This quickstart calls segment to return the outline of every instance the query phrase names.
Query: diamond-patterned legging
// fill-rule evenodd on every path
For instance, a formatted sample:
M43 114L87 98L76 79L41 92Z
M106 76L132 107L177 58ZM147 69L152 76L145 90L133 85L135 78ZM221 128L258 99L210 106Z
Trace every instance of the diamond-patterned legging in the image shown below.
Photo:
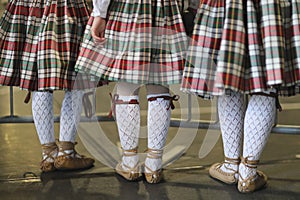
M148 102L148 148L161 150L165 146L170 119L170 109L168 109L170 102L169 100L164 100L163 98L159 98L154 101ZM138 104L116 104L116 120L118 127L119 134L121 145L124 150L128 150L136 148L138 145L140 126L140 108ZM118 83L117 93L119 96L118 98L124 102L128 102L131 100L138 100L139 85L135 84L125 83ZM166 96L170 96L168 89L162 86L146 85L148 95L147 98L152 97ZM161 168L162 163L161 158L157 159L150 159L146 158L146 164L151 170L155 170ZM138 155L134 156L122 156L122 163L129 167L134 167L138 161Z
M53 93L47 92L33 92L32 99L32 109L33 117L39 139L41 144L45 144L55 142L54 125L53 102ZM78 123L80 119L80 115L82 107L82 100L83 92L78 90L74 91L66 91L62 105L60 117L60 128L59 141L66 141L75 142L76 130Z
M232 92L232 94L223 96L218 99L218 110L220 121L222 136L224 151L225 156L231 158L239 158L241 155L250 160L259 160L259 159L269 137L275 118L276 106L274 97L259 95L252 95L247 106L246 111L244 111L244 102L243 97L240 93ZM239 172L243 178L252 176L256 174L256 169L247 167L240 163L239 168ZM226 168L227 167L236 170L238 166L229 164L225 167L222 165L222 170L229 172Z

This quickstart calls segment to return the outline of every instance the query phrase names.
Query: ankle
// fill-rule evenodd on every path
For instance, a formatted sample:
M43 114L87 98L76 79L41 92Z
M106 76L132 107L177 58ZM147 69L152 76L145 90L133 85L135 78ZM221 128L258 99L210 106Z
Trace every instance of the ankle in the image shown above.
M58 156L58 152L59 151L55 150L54 151L48 154L43 152L42 154L43 160L47 161L48 162L54 162L54 159Z
M47 161L48 162L54 162L54 160L57 156L58 152L58 148L55 142L50 143L42 144L42 154L43 160Z
M259 161L260 160L249 160L249 157L244 158L242 157L241 163L239 167L239 180L241 181L251 177L254 177L256 175L257 171L257 165Z
M138 152L138 147L134 147L136 148L125 150L124 148L123 150L122 161L121 163L124 168L129 168L127 169L133 168L138 164L139 160L139 156L137 152Z
M148 167L146 168L145 169L146 172L156 171L162 168L162 159L160 158L156 159L150 158L147 157L145 161L145 165Z
M130 168L134 168L138 163L139 161L139 157L137 153L136 155L128 156L123 156L122 159L122 165L125 167Z
M150 172L150 170L155 171L156 171L162 168L162 156L163 150L153 149L148 149L147 152L147 156L145 162L146 169L145 167L146 172Z
M65 157L70 157L74 158L75 157L74 150L62 150L64 151L59 151L58 154L58 156L69 155Z
M236 172L237 174L239 167L239 165L235 164L231 164L224 162L221 167L221 170L225 172L230 173Z
M255 175L257 170L255 169L257 168L252 168L245 166L247 165L241 164L240 163L239 172L239 180L241 181L250 177L256 176Z
M228 173L238 173L239 166L240 162L240 158L233 158L225 157L225 159L223 163L222 162L221 170Z
M58 141L58 156L62 156L68 158L81 158L81 156L77 153L75 149L75 145L77 145L77 142L63 141Z

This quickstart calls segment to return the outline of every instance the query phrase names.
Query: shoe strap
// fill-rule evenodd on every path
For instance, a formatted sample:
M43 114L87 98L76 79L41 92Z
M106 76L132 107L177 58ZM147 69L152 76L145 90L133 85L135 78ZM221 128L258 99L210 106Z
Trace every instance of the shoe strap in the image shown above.
M163 150L161 149L152 149L148 148L146 151L147 155L147 158L158 159L162 158Z
M240 158L231 158L225 157L224 163L223 161L219 166L221 168L223 166L228 170L232 171L233 173L237 173L238 170L233 170L235 169L229 168L231 167L227 165L239 165L240 163Z
M241 159L239 158L233 158L225 157L225 159L224 163L228 164L239 165L241 161Z
M240 172L238 172L238 175L241 180L240 182L246 183L244 182L250 182L255 179L258 175L257 172L255 175L245 178L244 179Z
M54 157L52 155L53 152L58 150L58 148L55 142L50 143L42 144L42 151L45 156L46 154L46 157L42 160L47 160L49 158L54 159Z
M136 156L138 151L138 146L136 147L135 148L126 150L122 149L123 156L127 157ZM124 167L128 169L131 172L135 171L135 170L138 166L139 165L138 161L133 167L131 167L127 165L122 162L121 163L121 168L122 166L124 170Z
M253 168L257 168L257 166L259 162L259 160L249 160L250 157L251 157L253 156L249 156L247 157L241 157L241 163L245 165L246 167Z
M146 169L150 172L147 173L150 174L148 173L152 174L156 176L159 176L161 169L159 169L155 171L154 171L150 168L148 166L144 165L145 169Z
M85 157L77 153L75 149L75 145L77 145L77 142L71 143L73 142L65 141L58 141L58 148L60 153L63 153L63 156L70 156L74 157L78 156L81 157ZM66 151L70 151L70 153L66 153Z
M123 155L124 156L135 156L136 155L138 151L138 147L135 147L135 148L127 150L122 149Z
M77 145L77 142L73 143L68 141L58 141L58 146L60 151L69 150L74 150L74 146Z

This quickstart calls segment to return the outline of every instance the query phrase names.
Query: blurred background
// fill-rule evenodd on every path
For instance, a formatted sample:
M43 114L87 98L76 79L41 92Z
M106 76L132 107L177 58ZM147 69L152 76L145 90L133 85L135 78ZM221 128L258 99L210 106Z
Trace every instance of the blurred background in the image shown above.
M170 165L165 167L165 182L157 185L147 185L143 181L135 183L128 183L116 177L113 170L98 159L93 168L86 171L65 173L59 172L44 174L40 172L39 165L41 158L41 150L34 124L28 120L32 117L31 102L24 104L24 100L27 92L20 89L0 86L0 199L7 199L114 199L250 199L298 199L300 195L300 132L289 133L290 128L300 128L300 95L294 97L280 98L283 109L277 116L277 126L285 129L274 129L266 148L262 156L260 169L269 176L269 187L252 195L240 195L233 186L224 185L209 178L207 172L209 166L213 163L223 159L221 138L204 157L199 157L199 152L202 144L208 134L215 134L219 137L221 131L216 127L204 126L200 129L187 127L183 128L177 127L178 123L174 123L169 132L168 139L168 145L176 137L177 133L186 134L185 138L189 138L191 143L187 144L187 150ZM175 122L184 121L190 117L191 121L196 120L205 125L216 122L216 100L209 101L193 96L189 96L179 91L180 85L171 86L171 93L180 95L180 101L175 103L176 108L172 113L172 118ZM102 116L106 119L111 107L111 100L109 94L115 91L115 82L95 89L96 116ZM102 132L117 148L119 145L117 127L113 119L98 121ZM147 108L146 92L143 86L140 91L142 132L145 136ZM64 93L58 90L54 95L54 113L58 118ZM77 149L79 153L97 158L98 155L91 154L84 142L78 137ZM0 0L0 15L4 10L8 0ZM146 147L147 138L141 138L140 148L142 152ZM55 123L55 131L58 136L59 123ZM13 124L13 120L19 121ZM23 118L27 120L21 122Z

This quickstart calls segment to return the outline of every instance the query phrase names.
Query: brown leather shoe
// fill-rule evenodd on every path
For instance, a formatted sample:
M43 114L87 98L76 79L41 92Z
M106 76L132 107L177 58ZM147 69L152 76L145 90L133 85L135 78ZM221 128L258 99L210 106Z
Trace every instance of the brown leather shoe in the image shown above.
M43 144L42 147L43 155L46 155L46 157L41 161L40 165L40 169L44 172L51 172L56 170L55 166L54 165L55 156L54 158L53 154L54 156L55 152L58 152L58 148L55 142L51 143ZM51 160L53 161L48 161Z
M146 169L150 172L146 172L144 169L144 172L145 178L148 183L155 184L160 182L163 178L163 169L159 169L155 171L153 171L145 165L144 164L145 169Z
M142 174L141 173L141 168L138 162L133 168L128 167L130 166L125 165L126 169L123 168L123 164L121 162L119 163L118 163L115 169L116 173L123 177L125 179L129 181L134 181L140 178Z
M137 164L133 167L130 167L121 162L119 162L115 168L116 173L123 177L125 179L129 181L134 181L138 179L142 176L141 171L141 167L139 163L135 163ZM138 147L136 147L136 148L128 150L123 150L123 156L136 156L138 151Z
M242 193L248 193L256 191L265 187L267 183L267 176L262 172L258 170L257 169L257 174L251 177L241 180L238 181L238 191Z
M227 170L233 171L231 172L226 172L221 169L221 167L225 164L230 164L239 165L240 161L240 159L236 159L230 158L225 157L225 161L221 163L216 163L211 166L209 170L209 174L211 177L220 181L227 184L235 184L239 181L238 180L235 176L239 173L237 171L232 169L225 166Z
M267 176L262 172L258 170L257 169L256 175L243 179L241 175L239 175L240 178L238 182L238 191L242 193L248 193L256 191L265 187L267 183ZM259 160L249 160L248 157L244 158L242 156L241 161L246 167L253 168L257 168L257 163L258 165Z
M160 182L163 178L163 169L161 168L154 171L149 168L145 163L144 165L144 175L147 182L151 184L155 184ZM148 148L147 153L147 158L156 159L160 159L162 158L163 150L157 149L152 149Z
M63 141L65 142L58 142L59 152L64 154L59 156L58 156L55 158L54 165L56 169L61 170L72 170L83 169L87 169L92 167L95 161L94 159L86 157L77 153L74 148L74 146L78 143L67 142ZM66 153L65 151L67 150L71 151L70 153Z

